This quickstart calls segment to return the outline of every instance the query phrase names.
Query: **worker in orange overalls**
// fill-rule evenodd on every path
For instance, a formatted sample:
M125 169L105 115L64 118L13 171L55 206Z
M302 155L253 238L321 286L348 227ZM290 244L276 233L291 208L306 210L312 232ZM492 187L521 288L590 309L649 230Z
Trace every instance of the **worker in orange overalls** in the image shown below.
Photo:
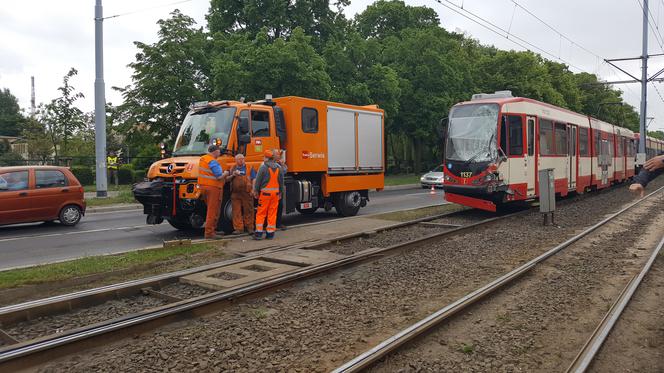
M216 233L217 222L219 218L222 192L224 184L224 180L228 173L223 171L217 159L221 155L220 147L216 145L209 145L208 152L199 159L198 175L198 183L207 206L207 211L205 225L205 239L218 239L222 237Z
M258 207L256 215L256 230L254 235L254 239L259 240L263 238L263 232L266 231L266 239L273 239L276 228L277 209L280 197L284 191L284 179L280 165L273 160L273 153L270 149L264 152L264 162L258 170L254 185L253 193L254 197L258 199ZM267 227L263 226L267 215Z
M252 182L256 176L256 172L252 167L247 168L243 154L238 154L235 156L236 164L230 169L230 174L226 179L231 181L231 199L232 205L234 234L239 234L245 231L251 234L254 234L254 211L252 191Z

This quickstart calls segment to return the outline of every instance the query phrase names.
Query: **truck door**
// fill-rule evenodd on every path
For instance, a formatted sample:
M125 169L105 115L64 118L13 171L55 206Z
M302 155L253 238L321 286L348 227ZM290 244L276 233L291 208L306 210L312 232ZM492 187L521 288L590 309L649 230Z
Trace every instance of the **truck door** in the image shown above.
M274 119L272 111L259 109L253 109L249 110L241 110L239 117L249 119L249 133L252 141L246 147L246 157L247 161L258 162L262 161L264 150L279 148L274 125Z
M525 170L527 181L527 195L530 196L535 194L535 187L536 181L535 176L537 172L536 168L535 149L535 143L536 139L535 134L535 117L530 117L530 115L527 119L527 129L526 127L527 146L525 158L525 164L526 170Z

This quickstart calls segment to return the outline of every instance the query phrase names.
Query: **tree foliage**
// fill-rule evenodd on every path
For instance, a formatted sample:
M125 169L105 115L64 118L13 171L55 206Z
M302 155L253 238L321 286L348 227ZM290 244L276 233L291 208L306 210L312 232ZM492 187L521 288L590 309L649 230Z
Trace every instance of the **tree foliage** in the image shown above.
M533 52L504 51L442 28L436 12L428 7L407 5L401 0L378 0L350 21L342 13L349 0L338 0L331 6L327 0L212 0L207 17L209 32L197 27L192 19L175 10L168 19L159 21L159 40L152 45L136 42L139 52L130 66L133 70L133 84L121 89L125 102L110 116L130 144L144 144L140 152L151 155L155 150L155 144L164 139L173 139L190 102L205 99L261 99L267 92L276 96L295 95L359 104L377 104L385 110L388 158L400 169L403 160L417 171L441 161L441 140L440 123L453 104L469 99L473 93L511 90L513 94L543 101L634 129L638 128L638 116L634 108L624 103L621 91L600 83L594 74L571 72L566 65L548 60Z
M21 132L24 119L21 113L17 98L6 88L0 90L0 135L5 136L18 136Z

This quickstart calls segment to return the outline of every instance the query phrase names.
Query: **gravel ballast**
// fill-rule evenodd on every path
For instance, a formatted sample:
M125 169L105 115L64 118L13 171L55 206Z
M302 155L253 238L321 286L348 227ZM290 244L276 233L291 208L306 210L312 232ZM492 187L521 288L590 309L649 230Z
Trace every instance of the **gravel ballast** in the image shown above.
M68 313L41 317L33 320L22 322L3 328L8 334L20 341L26 340L57 333L119 317L162 305L167 302L150 296L135 296L126 298L111 300L98 305L82 309L78 309Z
M327 371L369 348L397 331L566 239L577 231L594 223L634 198L623 188L618 188L588 197L569 199L560 203L556 215L557 227L542 227L539 213L534 212L500 221L486 228L481 228L423 247L413 249L366 264L344 269L322 277L305 281L261 298L249 300L203 318L190 320L73 356L66 357L42 367L44 371L99 371L132 370L185 371L190 370L247 372L252 371Z
M569 365L618 295L634 274L638 272L661 236L661 229L652 229L664 225L664 213L660 210L663 199L661 193L610 223L541 264L497 295L493 296L436 329L426 336L387 358L371 370L375 372L414 371L432 372L447 371L480 372L541 372L562 371Z

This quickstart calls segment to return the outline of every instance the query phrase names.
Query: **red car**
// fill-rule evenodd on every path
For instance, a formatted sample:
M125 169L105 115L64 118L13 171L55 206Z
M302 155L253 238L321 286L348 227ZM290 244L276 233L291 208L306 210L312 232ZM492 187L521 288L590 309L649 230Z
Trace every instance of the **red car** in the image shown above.
M64 167L42 166L19 166L15 167L0 167L0 225L9 224L58 220L64 225L71 226L76 225L84 214L86 206L83 187L70 170Z

